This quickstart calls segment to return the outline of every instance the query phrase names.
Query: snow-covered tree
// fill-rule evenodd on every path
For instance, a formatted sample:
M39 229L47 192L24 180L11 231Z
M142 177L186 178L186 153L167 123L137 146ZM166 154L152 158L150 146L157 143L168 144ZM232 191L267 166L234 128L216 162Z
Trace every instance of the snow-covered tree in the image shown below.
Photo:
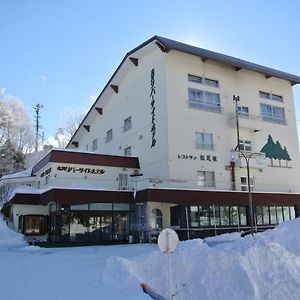
M14 145L9 139L7 140L6 140L4 144L0 146L0 178L4 175L10 174L24 170L25 162L25 154L14 146Z
M33 130L30 118L22 102L17 97L6 95L4 90L2 88L0 95L0 145L4 145L8 139L15 149L24 153L28 152L32 147L34 143L34 137Z
M60 128L69 139L73 136L84 117L86 113L84 109L82 108L74 108L66 107L60 116L61 120L61 124Z

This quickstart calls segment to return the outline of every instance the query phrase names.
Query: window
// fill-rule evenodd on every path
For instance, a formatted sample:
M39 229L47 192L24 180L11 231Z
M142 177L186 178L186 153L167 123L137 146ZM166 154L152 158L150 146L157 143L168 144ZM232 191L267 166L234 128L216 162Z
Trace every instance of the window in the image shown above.
M238 106L238 116L244 118L249 118L249 108L245 106Z
M290 220L295 218L295 208L291 206L292 207L286 206L256 206L255 209L256 224L259 225L275 225L284 221Z
M23 215L23 220L21 219L23 222L23 233L26 235L42 235L46 234L47 217L46 216L32 215L25 215L24 217Z
M192 108L204 110L214 112L221 112L220 99L220 95L217 93L209 92L201 90L189 88L188 93L189 101L188 99L189 105L189 107Z
M262 120L264 121L282 124L286 124L286 122L284 108L276 106L269 105L261 103L260 106L261 110Z
M213 206L215 205L209 206L204 205L200 206L190 206L191 218L191 227L203 227L224 226L247 226L246 207L242 206Z
M196 148L199 149L205 149L212 150L214 149L213 140L213 134L209 133L200 132L196 132L195 136L196 140Z
M129 117L124 120L123 132L125 132L131 129L132 125L131 118L131 116Z
M204 84L208 86L217 87L219 87L219 82L216 80L214 80L206 78L204 80Z
M96 151L98 147L98 139L94 139L92 143L92 151Z
M121 190L127 190L128 188L128 174L119 174L118 179L118 189Z
M105 141L106 143L110 142L113 138L113 130L111 129L107 131Z
M241 191L248 191L248 185L247 176L241 176ZM254 177L252 176L250 176L250 187L251 191L253 191L254 185Z
M188 74L188 81L191 82L207 85L205 86L218 87L219 87L219 82L216 80L211 79L207 78L201 78L203 77Z
M158 229L162 229L163 227L163 218L162 213L160 209L154 209L153 208L152 213L151 228L154 228L158 230Z
M45 183L46 185L49 184L50 180L50 175L47 175L45 178Z
M197 180L198 186L203 187L215 187L215 173L211 171L198 171L198 182Z
M283 102L283 98L282 96L270 93L259 91L259 97L265 99L271 100L279 102Z
M239 141L239 150L241 151L250 152L252 151L251 142L250 140L246 140L242 139L240 140Z
M202 84L203 82L202 77L200 77L192 75L189 74L188 77L188 81L197 83L201 83Z
M124 148L124 156L131 156L131 146Z

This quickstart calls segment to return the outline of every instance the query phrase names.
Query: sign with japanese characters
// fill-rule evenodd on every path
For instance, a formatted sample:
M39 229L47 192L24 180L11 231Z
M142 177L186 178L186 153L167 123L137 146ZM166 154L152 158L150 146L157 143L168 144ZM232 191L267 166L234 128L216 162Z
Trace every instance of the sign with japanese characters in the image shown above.
M155 96L156 92L155 83L155 72L154 67L151 71L151 86L150 91L151 89L150 95L151 103L150 101L151 113L151 148L155 146L156 144L156 140L155 136L156 134L156 130L155 105Z
M57 169L59 171L63 171L69 173L89 174L91 174L100 175L105 173L105 171L104 169L90 168L79 167L69 166L58 166Z
M199 155L183 154L177 154L177 158L179 159L188 160L199 160L204 161L217 162L217 157L213 155L205 155L201 154Z

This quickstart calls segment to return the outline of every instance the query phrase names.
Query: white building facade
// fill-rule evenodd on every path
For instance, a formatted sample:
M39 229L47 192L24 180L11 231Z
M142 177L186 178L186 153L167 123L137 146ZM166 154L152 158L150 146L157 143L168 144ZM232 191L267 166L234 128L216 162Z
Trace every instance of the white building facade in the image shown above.
M137 203L132 209L131 223L139 226L131 226L133 236L150 237L166 227L174 226L182 238L199 237L235 230L248 230L251 217L248 188L248 180L252 194L254 226L259 229L271 228L280 222L291 219L300 214L300 187L297 181L299 173L299 154L295 112L292 86L300 82L300 77L232 57L184 44L158 36L154 36L127 54L83 120L67 147L79 151L88 151L101 155L130 156L139 158L139 172L131 172L134 188L132 202ZM264 164L257 162L258 152L266 158ZM231 161L232 151L238 151L237 161ZM244 155L251 156L248 171Z

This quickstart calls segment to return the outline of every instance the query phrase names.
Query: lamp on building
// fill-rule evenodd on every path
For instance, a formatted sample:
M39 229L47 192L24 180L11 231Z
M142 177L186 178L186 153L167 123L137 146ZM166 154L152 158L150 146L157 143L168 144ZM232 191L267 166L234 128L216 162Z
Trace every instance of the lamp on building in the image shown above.
M258 153L246 152L239 150L235 150L237 151L232 151L230 154L230 159L233 163L234 162L238 161L240 157L244 157L244 158L246 162L247 173L248 193L249 212L250 220L251 234L253 237L253 205L251 188L250 181L250 162L251 158L254 158L259 165L261 166L265 165L266 161L265 153Z

